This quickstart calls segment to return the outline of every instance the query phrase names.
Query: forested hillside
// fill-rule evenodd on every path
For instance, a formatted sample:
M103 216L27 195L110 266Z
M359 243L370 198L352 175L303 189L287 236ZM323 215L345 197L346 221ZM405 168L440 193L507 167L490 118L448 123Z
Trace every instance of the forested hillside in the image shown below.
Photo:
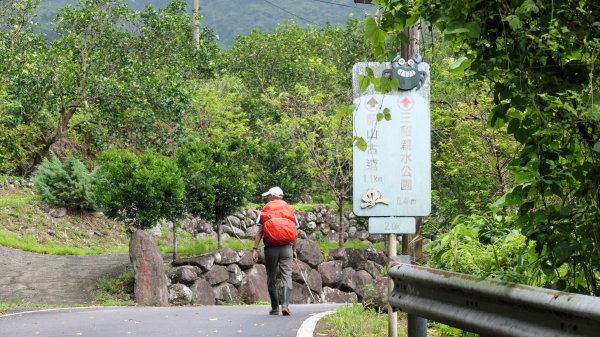
M200 0L202 26L212 28L218 36L220 46L230 47L236 35L249 33L253 28L264 32L271 31L284 20L295 20L300 26L305 27L310 24L323 26L327 23L336 24L345 24L350 14L361 20L366 12L373 12L373 6L360 4L355 4L350 0L330 0L326 1L304 0L279 0L275 1L253 0ZM69 5L75 5L78 0L46 0L41 2L37 13L41 31L50 38L56 38L53 21L59 9ZM169 0L129 0L125 1L135 10L143 10L147 5L156 8L164 8ZM191 11L191 0L187 0L187 11Z

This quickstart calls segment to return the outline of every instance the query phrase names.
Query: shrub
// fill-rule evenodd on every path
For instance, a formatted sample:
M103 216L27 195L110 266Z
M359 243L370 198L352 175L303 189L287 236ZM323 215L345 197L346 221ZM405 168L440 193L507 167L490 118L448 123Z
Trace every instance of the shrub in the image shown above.
M498 223L494 218L479 215L459 216L454 219L449 231L440 235L424 249L429 253L428 266L484 277L493 277L512 282L529 284L526 255L533 242L527 243L525 237L516 230L506 229L503 223Z
M0 173L13 174L27 174L31 168L31 164L33 158L41 147L40 135L35 126L27 124L19 124L15 126L4 124L0 121Z
M250 167L244 163L244 144L238 140L213 140L204 144L197 140L186 144L179 148L175 156L179 167L183 174L186 188L185 195L185 203L187 211L193 214L200 215L203 219L216 222L218 237L218 244L221 248L220 231L220 221L243 205L253 188L252 179L248 178L250 174Z
M41 196L42 200L54 205L64 206L73 209L77 209L94 210L96 206L94 200L92 191L94 182L93 175L80 160L69 154L63 164L53 153L50 160L46 159L39 165L33 177L34 187Z
M129 305L133 304L134 284L134 276L135 274L133 270L130 270L114 278L110 277L103 277L99 279L97 284L98 288L96 293L94 303L102 305Z
M184 184L179 170L174 162L166 159L153 151L144 152L139 158L133 153L126 150L108 150L100 155L99 160L101 165L97 174L97 182L95 192L96 198L108 217L121 221L133 227L141 229L151 228L159 219L179 220L183 215L182 201L184 194Z

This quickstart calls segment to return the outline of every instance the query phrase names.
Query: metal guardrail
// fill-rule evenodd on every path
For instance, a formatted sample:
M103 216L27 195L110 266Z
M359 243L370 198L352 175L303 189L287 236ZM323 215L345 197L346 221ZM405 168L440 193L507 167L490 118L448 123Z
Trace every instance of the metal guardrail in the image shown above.
M473 276L403 263L393 257L388 272L394 283L394 289L388 300L394 311L400 310L410 314L442 323L485 336L543 337L600 337L600 297L596 297L563 292L499 281L483 280Z

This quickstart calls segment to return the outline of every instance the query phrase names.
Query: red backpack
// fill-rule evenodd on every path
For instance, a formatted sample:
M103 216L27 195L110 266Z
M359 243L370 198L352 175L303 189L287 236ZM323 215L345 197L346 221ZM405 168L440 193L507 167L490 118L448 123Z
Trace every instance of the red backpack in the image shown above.
M295 216L294 209L283 200L274 200L267 203L263 208L261 212L260 218L263 225L263 234L266 242L273 246L282 246L294 242L297 234L296 229Z

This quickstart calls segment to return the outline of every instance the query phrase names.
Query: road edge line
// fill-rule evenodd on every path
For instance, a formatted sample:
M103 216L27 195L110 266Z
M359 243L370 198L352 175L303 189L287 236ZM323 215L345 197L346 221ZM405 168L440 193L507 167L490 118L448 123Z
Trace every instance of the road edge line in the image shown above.
M69 307L51 308L35 310L31 310L19 312L10 313L2 315L0 315L0 319L2 318L21 315L28 314L45 312L56 311L64 310L83 309L107 308L112 307L116 307L114 306L84 306L82 307Z
M300 327L296 335L296 337L313 337L315 327L320 319L325 316L328 315L335 313L335 311L327 311L325 312L324 312L313 315L305 320L304 321Z

